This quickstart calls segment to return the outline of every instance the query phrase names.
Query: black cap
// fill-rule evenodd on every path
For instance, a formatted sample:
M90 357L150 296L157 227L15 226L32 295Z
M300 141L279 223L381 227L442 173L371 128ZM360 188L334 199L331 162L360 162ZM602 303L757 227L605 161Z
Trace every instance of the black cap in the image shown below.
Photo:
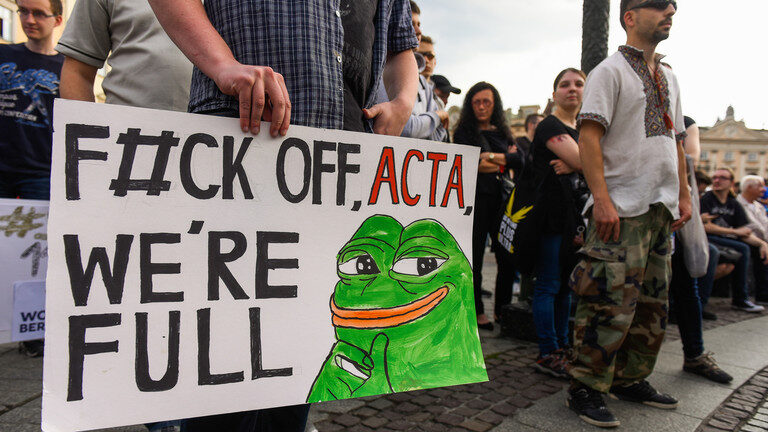
M449 93L460 94L461 90L457 88L452 86L449 80L445 77L441 75L432 75L430 80L434 83L435 87L446 93L451 92Z

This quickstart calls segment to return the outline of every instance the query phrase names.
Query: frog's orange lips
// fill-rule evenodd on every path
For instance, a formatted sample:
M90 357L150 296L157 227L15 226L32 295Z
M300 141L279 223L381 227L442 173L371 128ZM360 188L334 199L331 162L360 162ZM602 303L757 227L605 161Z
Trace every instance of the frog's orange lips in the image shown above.
M332 297L331 302L331 310L333 314L333 325L337 327L366 329L395 327L413 321L426 315L444 299L449 291L447 285L442 287L427 295L410 303L390 308L368 309L349 309L338 307Z

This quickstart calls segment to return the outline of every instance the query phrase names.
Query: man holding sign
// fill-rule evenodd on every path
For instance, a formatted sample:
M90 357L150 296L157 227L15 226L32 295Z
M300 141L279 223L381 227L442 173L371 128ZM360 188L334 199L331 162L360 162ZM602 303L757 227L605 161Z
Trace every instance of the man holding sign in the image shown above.
M270 135L285 136L291 122L298 125L393 135L400 135L413 107L418 75L414 58L410 51L417 46L408 2L404 0L378 0L355 1L344 0L287 2L282 1L216 0L210 1L150 0L159 20L171 38L195 65L190 98L190 111L240 118L240 127L244 132L259 133L262 120L271 122ZM273 410L269 414L275 421L264 421L257 412L228 415L242 417L241 430L303 430L308 406ZM218 430L222 416L190 420L186 426L189 431ZM392 101L373 105L381 75ZM250 417L254 424L245 426Z

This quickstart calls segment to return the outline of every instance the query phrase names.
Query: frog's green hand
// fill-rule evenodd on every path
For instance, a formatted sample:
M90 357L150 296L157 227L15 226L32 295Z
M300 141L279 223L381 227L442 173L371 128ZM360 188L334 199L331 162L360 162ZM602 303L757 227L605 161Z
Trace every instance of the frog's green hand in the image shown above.
M333 347L314 383L306 402L314 402L345 399L353 397L353 391L362 385L369 376L373 363L367 352L344 341L338 341Z
M372 342L369 359L373 362L370 372L370 377L358 388L353 393L355 397L360 397L376 395L388 393L394 393L389 378L387 360L387 351L389 344L389 339L387 335L383 333L379 333Z

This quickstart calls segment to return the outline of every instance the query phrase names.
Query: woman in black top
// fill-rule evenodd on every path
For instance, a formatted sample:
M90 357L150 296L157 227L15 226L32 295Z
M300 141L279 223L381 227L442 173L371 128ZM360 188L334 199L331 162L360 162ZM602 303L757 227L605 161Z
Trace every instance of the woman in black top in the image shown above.
M532 158L531 167L540 195L536 202L540 236L536 259L534 293L532 306L540 353L535 366L539 371L563 378L567 378L565 349L568 344L568 323L570 308L570 292L567 284L561 283L573 267L576 228L584 200L575 192L587 190L578 173L581 169L578 145L576 118L581 106L585 75L579 70L570 68L561 72L555 79L553 97L555 108L554 113L542 120L538 126L531 146Z
M475 200L473 238L473 268L475 303L478 327L482 329L493 330L493 325L485 314L481 295L483 257L488 235L495 244L499 223L499 217L502 206L502 175L509 175L509 171L522 169L524 157L517 147L503 112L503 106L498 91L489 83L481 82L474 85L466 95L461 114L454 136L454 143L473 145L481 149ZM494 248L498 269L496 281L496 298L495 307L497 316L502 306L510 301L514 276L514 271L509 258Z

